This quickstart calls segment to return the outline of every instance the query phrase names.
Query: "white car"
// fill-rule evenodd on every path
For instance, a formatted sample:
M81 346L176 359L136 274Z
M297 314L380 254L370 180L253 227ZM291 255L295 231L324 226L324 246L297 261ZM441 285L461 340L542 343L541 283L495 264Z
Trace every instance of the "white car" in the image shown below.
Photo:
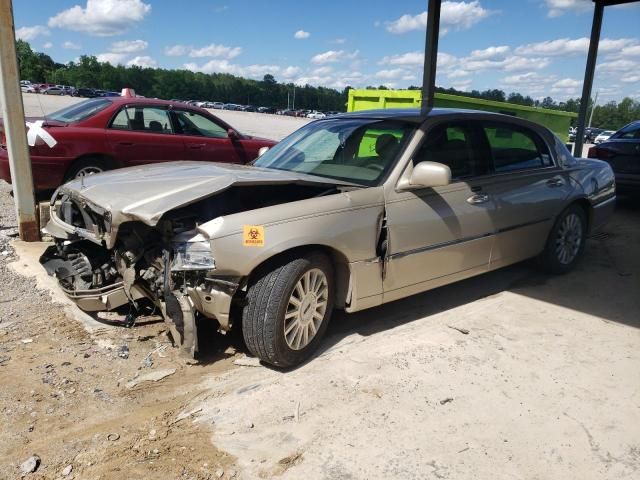
M22 84L21 87L21 91L25 93L36 93L36 90L32 85L28 84Z
M307 118L316 119L322 119L326 117L327 116L323 113L318 111L313 111L308 114L307 113Z
M594 143L597 144L607 141L611 135L612 135L616 132L615 131L607 130L606 130L602 132L594 139Z

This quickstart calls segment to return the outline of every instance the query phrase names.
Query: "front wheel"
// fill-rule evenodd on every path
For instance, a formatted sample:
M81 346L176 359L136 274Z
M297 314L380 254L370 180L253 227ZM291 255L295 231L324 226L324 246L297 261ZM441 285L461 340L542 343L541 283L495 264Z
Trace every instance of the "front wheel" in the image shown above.
M91 175L101 173L110 169L109 163L101 158L96 158L91 157L78 160L70 167L65 176L65 182Z
M539 257L539 261L543 269L551 273L566 273L574 267L583 252L587 229L587 220L585 211L579 205L572 205L562 212L556 221L549 235L545 249Z
M334 293L333 266L325 255L318 253L312 253L305 256L276 264L258 273L248 287L246 304L243 311L242 324L244 340L251 353L267 363L284 368L298 365L308 358L317 348L327 328L333 307Z

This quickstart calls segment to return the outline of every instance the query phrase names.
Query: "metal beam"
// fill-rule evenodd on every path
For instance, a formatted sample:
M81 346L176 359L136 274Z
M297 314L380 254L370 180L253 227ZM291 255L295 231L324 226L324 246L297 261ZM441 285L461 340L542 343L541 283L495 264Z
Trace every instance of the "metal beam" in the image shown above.
M16 51L12 4L12 0L0 0L0 100L2 107L5 134L7 139L7 145L20 239L27 241L38 241L40 238L34 194L31 164L27 143L25 124L25 118L19 81L19 74Z
M428 0L428 12L423 75L421 113L426 114L434 105L434 100L435 84L437 61L438 43L440 22L441 0Z
M594 6L594 10L591 34L582 92L578 120L575 144L573 153L575 157L581 157L582 153L584 137L585 123L588 108L592 90L595 69L601 29L604 7L604 3L596 2Z

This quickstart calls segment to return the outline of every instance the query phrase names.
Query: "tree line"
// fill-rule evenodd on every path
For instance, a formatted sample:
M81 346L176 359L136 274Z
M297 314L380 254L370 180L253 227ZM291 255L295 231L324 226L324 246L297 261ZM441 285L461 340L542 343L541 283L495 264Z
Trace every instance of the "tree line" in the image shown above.
M37 83L49 83L116 91L126 86L145 96L170 99L217 101L228 103L248 104L281 108L292 105L295 90L295 108L328 111L344 111L348 98L349 86L341 91L331 88L307 85L294 87L294 83L279 83L272 74L265 74L262 80L254 80L223 73L208 74L181 69L150 68L135 66L112 65L106 62L99 62L95 56L82 55L77 61L64 64L55 62L50 56L33 50L27 41L18 40L16 45L21 78ZM550 97L540 100L514 92L507 94L500 89L474 90L467 92L454 89L437 87L436 91L444 93L578 113L580 98L557 102ZM640 119L640 102L627 97L618 103L613 101L603 105L597 105L593 112L593 126L615 130L633 120ZM384 85L367 89L385 89ZM421 89L413 85L410 89Z

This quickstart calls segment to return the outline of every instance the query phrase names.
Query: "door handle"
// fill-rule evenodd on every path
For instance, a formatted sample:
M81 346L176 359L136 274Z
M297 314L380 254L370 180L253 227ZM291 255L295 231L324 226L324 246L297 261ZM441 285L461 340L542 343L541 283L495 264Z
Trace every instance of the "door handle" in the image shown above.
M118 142L119 145L124 146L133 146L133 142Z
M483 204L489 201L489 195L483 194L475 194L468 198L467 202L472 205L478 205Z
M188 144L188 147L191 149L201 149L205 147L205 144L203 143L201 144Z
M558 178L552 178L554 179L550 179L546 182L549 187L560 187L564 185L564 181L562 179Z

